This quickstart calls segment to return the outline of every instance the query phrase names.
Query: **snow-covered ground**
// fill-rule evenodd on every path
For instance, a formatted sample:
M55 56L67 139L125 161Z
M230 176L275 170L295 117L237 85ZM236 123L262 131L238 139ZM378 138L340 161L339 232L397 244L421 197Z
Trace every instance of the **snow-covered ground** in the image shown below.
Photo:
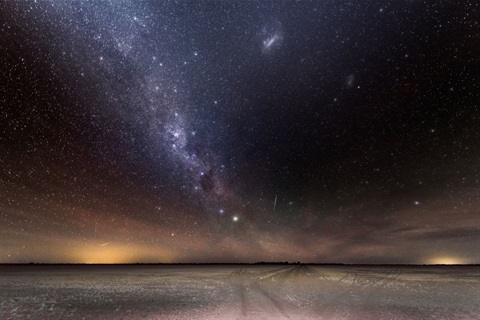
M480 319L480 267L356 267L350 266L260 265L256 266L0 266L0 319L242 319Z

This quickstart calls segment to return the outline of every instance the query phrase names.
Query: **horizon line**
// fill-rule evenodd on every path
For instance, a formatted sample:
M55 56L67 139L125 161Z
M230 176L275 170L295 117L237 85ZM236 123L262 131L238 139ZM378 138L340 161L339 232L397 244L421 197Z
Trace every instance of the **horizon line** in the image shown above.
M427 264L405 263L318 263L304 262L306 263L298 262L251 262L253 263L245 262L188 262L184 263L180 262L171 263L151 262L114 263L68 263L60 262L56 263L30 262L13 262L9 263L0 263L0 266L9 265L75 265L96 266L94 265L103 266L114 266L143 265L309 265L342 266L480 266L480 263L454 264Z

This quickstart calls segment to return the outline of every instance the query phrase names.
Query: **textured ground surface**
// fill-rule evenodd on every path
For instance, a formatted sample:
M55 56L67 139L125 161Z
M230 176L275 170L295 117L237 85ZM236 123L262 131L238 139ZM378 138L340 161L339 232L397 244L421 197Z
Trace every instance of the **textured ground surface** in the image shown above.
M240 319L480 319L480 267L336 267L291 265L273 266L62 266L0 266L0 319Z

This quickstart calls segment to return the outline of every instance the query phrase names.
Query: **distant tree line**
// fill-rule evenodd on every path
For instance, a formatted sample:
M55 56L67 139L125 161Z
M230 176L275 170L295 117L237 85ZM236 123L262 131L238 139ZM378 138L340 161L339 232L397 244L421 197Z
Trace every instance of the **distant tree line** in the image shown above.
M289 261L281 262L273 261L267 262L263 261L259 261L259 262L254 263L257 264L301 264L301 262L300 261L294 262L287 262Z

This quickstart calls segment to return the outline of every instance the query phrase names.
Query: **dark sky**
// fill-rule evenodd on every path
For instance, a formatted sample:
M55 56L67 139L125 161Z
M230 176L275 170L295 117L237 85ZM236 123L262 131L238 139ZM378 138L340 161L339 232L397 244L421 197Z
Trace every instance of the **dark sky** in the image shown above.
M392 1L153 1L149 2L3 1L0 10L0 262L232 262L285 261L364 263L480 263L480 6L475 0L443 1L396 0Z

